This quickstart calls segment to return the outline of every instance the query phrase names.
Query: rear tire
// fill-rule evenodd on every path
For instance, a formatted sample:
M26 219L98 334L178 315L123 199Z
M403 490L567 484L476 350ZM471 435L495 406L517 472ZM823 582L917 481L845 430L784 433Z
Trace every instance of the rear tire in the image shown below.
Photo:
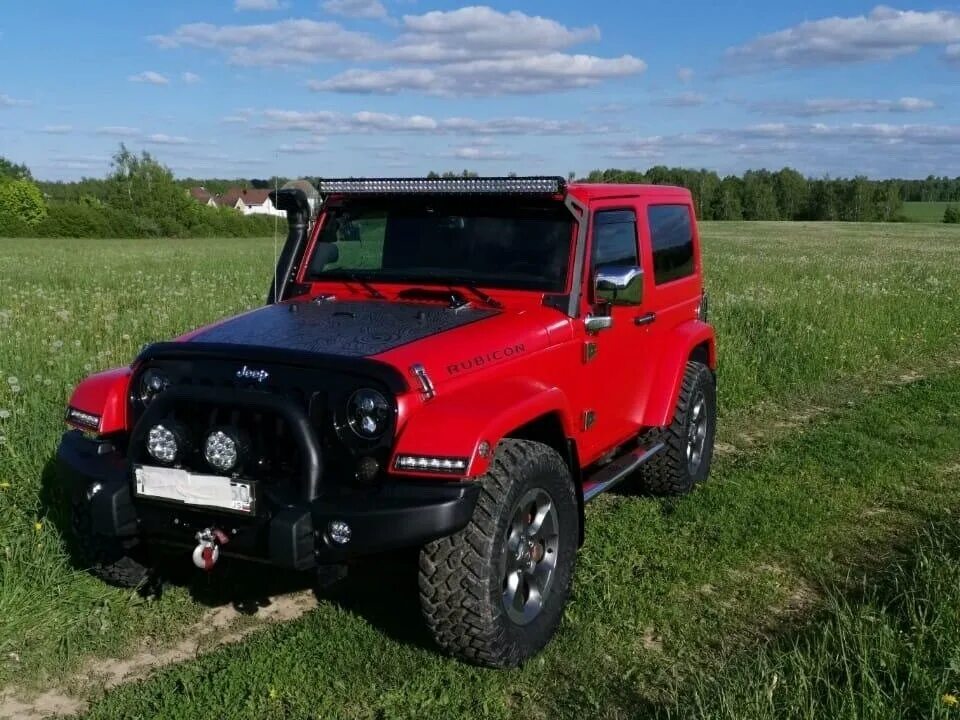
M579 534L578 506L570 471L559 454L547 445L529 441L508 439L500 442L490 469L481 480L481 492L471 520L461 532L429 543L421 550L419 580L421 606L427 624L438 645L464 660L489 667L515 667L539 652L555 633L571 590Z
M716 399L715 380L713 374L705 364L691 361L687 363L681 388L672 422L667 428L650 433L648 438L651 443L664 442L664 448L644 465L639 472L639 482L643 490L652 494L665 496L686 494L708 477L712 459L716 426Z
M150 573L143 550L135 539L126 541L116 538L93 534L89 504L82 497L74 497L72 509L72 523L75 540L80 558L92 574L112 585L127 588L139 587L147 581Z

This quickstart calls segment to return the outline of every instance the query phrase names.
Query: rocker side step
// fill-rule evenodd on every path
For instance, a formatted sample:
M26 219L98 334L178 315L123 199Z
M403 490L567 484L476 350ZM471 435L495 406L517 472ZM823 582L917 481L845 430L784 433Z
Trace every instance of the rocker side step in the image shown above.
M583 484L583 494L584 502L588 502L601 493L609 490L627 477L664 448L664 443L658 443L647 448L640 447L613 461L590 476Z

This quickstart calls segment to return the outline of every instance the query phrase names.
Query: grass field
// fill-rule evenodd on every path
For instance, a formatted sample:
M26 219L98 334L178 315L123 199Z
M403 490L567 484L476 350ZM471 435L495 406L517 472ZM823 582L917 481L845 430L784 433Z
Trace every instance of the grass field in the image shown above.
M631 717L645 714L668 717L889 717L890 703L910 707L909 716L937 717L952 710L941 696L960 687L958 603L960 539L931 527L960 509L960 363L960 227L899 225L724 223L704 226L708 282L721 350L720 450L711 484L678 502L611 494L590 506L574 595L559 636L543 656L516 673L473 669L437 655L418 622L413 558L403 554L367 564L302 619L258 631L242 642L161 671L142 683L104 692L96 682L68 678L91 657L121 657L143 648L165 648L236 586L218 578L194 580L152 599L106 587L71 565L63 538L63 499L50 465L69 388L92 369L128 362L142 344L261 302L271 276L272 241L0 241L0 687L16 684L22 695L55 684L92 703L93 716L370 717ZM256 578L261 595L290 588L290 577ZM917 616L929 603L938 597L949 611ZM883 669L896 666L901 682L884 685ZM850 669L869 654L887 664Z
M905 202L903 205L902 215L908 220L912 222L931 222L942 223L944 218L944 213L947 208L951 206L958 206L960 203L938 202Z

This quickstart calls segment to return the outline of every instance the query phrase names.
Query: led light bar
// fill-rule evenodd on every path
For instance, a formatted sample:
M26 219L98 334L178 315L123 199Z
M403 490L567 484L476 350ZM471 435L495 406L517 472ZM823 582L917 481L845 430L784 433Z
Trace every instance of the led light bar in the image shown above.
M69 407L66 414L66 422L78 428L86 430L91 430L95 431L99 429L101 417L81 410L73 407Z
M467 470L468 458L456 457L398 455L395 462L395 468L402 471L413 472L430 472L439 473L462 474Z
M321 195L340 194L372 194L383 195L413 193L430 194L521 194L552 195L564 192L567 182L561 177L534 177L485 177L463 178L381 178L359 179L320 179L316 184Z

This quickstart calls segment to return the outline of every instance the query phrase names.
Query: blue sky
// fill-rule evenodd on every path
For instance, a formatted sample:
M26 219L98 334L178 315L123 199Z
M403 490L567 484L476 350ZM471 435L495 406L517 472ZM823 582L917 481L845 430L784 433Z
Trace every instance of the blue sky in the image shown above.
M435 170L471 168L485 174L563 174L607 167L644 168L657 164L705 167L726 173L788 164L808 174L923 177L929 174L960 175L960 2L884 6L843 0L783 4L745 1L648 3L615 1L491 2L482 6L437 0L167 0L163 3L38 1L5 4L0 24L0 154L29 165L40 179L67 179L103 175L119 142L152 152L179 175L237 177L320 175L416 175Z

